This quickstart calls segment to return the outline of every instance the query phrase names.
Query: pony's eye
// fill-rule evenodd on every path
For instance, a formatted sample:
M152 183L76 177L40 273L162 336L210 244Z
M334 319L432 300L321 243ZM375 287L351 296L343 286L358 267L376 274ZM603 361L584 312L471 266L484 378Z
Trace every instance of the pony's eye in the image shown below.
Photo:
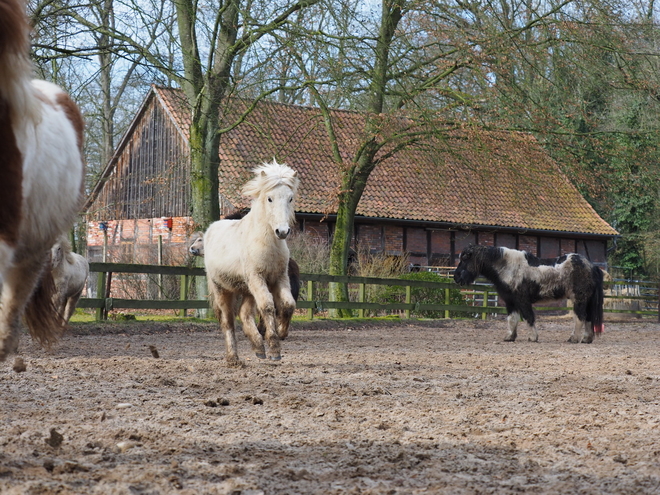
M272 198L268 197L268 202L272 202Z
M293 199L292 196L289 200L289 203L291 203Z

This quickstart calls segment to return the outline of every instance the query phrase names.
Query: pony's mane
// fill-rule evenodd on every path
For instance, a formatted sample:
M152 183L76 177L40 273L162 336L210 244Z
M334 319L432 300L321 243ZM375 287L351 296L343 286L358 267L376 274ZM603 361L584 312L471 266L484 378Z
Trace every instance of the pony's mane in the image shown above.
M300 182L296 171L284 164L279 164L274 159L272 163L266 163L252 170L255 176L243 186L242 194L248 197L253 198L258 197L260 193L269 191L282 184L290 187L295 195Z

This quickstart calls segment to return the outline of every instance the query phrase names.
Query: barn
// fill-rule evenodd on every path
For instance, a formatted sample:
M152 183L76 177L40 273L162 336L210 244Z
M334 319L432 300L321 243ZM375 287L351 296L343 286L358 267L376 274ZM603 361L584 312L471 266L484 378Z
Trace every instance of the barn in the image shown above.
M409 147L384 161L372 174L357 211L352 243L374 253L398 256L407 253L411 263L427 266L454 266L463 247L471 243L521 248L541 257L554 257L567 252L578 252L605 267L608 241L618 233L594 211L532 135L518 132L489 131L467 127L444 132L442 137ZM189 111L181 90L152 86L142 105L86 202L88 259L98 261L103 259L153 263L164 245L167 261L176 264L185 262L186 242L191 232L188 145ZM220 147L219 197L223 214L248 205L239 192L254 166L275 157L298 171L302 182L297 208L298 229L328 240L333 232L339 181L322 116L317 108L261 101L243 123L222 136ZM343 159L353 156L364 125L364 114L334 109L332 115ZM253 102L230 98L221 115L228 126Z

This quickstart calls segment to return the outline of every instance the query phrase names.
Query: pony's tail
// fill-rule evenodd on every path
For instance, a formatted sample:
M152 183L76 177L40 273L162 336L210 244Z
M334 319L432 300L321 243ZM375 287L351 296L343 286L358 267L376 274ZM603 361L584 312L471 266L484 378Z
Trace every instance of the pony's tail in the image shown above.
M11 105L12 116L15 120L27 116L34 117L38 115L36 103L30 81L33 75L33 66L29 58L30 40L30 25L26 12L26 3L22 0L0 0L0 99Z
M593 266L592 269L592 279L594 283L594 287L587 306L587 319L591 322L593 333L603 333L603 316L604 294L604 283L603 272L599 267Z
M27 304L25 312L25 322L32 337L42 345L47 348L57 341L62 334L66 325L64 318L59 313L53 301L56 289L51 267L49 266L43 271L45 272Z

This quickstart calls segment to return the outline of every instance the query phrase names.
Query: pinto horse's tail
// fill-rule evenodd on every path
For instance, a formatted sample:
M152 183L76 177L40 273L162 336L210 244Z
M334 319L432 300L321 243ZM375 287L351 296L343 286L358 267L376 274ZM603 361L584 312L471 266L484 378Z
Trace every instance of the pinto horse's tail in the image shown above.
M57 341L62 334L66 326L66 322L55 306L54 297L56 293L56 289L52 271L52 268L49 263L46 267L40 281L34 291L26 306L25 313L25 322L32 337L45 347L48 347Z
M603 315L604 293L604 285L603 272L598 266L592 266L592 279L594 283L594 287L590 298L587 305L587 320L591 322L593 333L603 333Z

